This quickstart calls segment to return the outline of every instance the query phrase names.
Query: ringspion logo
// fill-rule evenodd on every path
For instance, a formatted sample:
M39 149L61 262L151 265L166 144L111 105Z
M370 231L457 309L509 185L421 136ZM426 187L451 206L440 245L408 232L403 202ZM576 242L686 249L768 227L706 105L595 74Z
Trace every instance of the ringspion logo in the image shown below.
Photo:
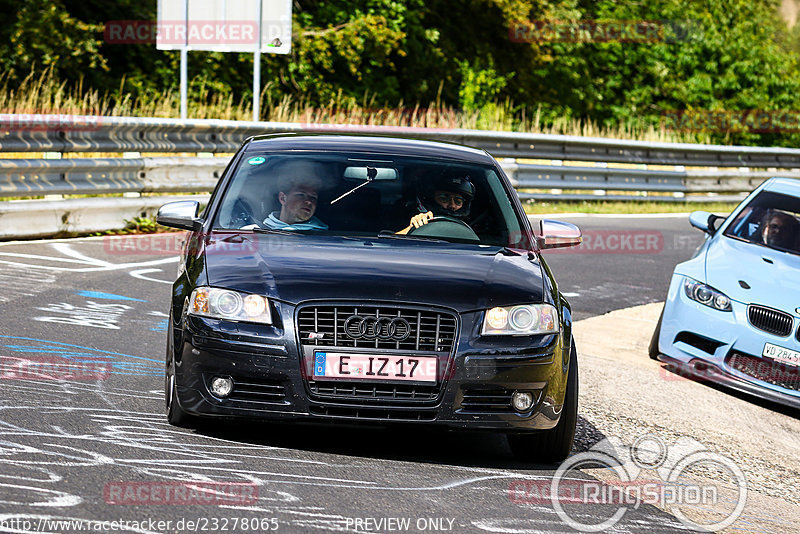
M611 436L594 445L590 450L572 456L562 463L551 480L533 479L514 480L509 484L508 495L510 502L517 504L550 504L564 524L581 532L598 532L611 529L621 521L628 511L637 509L644 504L651 504L669 512L688 528L706 532L716 532L729 527L742 515L747 495L747 481L741 468L729 458L708 450L699 442L690 438L681 438L670 445L654 434L644 434L627 446L620 438ZM591 506L592 513L587 515L587 506Z

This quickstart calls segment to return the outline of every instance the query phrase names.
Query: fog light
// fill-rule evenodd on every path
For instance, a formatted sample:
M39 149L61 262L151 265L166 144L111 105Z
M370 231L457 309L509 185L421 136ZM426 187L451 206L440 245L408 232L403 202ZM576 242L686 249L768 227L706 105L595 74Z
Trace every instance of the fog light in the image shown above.
M227 377L214 377L211 382L211 392L216 396L222 398L229 396L233 389L233 382L231 378Z
M512 396L512 404L515 410L519 412L526 412L532 408L533 402L533 395L531 392L519 391L515 391Z

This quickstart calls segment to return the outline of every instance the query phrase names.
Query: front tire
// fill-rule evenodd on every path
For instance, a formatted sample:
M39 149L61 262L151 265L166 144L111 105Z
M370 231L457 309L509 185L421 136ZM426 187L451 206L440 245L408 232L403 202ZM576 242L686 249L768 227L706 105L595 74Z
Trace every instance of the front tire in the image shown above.
M660 354L659 343L660 332L666 303L658 319L657 324L651 339L649 347L649 357L654 360L658 360Z
M566 392L561 415L558 424L553 429L533 434L508 434L507 439L513 455L516 459L527 462L554 463L560 462L567 458L572 449L577 423L578 395L578 372L577 351L573 340L571 347Z
M173 426L182 427L188 427L195 421L195 417L184 411L180 406L177 396L177 390L175 370L174 351L174 339L172 315L170 314L168 329L168 336L166 354L164 393L165 401L165 411L168 422Z

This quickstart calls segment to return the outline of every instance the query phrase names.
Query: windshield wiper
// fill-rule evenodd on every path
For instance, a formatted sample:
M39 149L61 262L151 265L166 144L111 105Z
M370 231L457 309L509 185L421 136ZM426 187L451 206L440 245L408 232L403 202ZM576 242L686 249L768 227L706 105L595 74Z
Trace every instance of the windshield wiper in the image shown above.
M272 234L283 235L299 235L297 232L278 229L273 229L257 227L251 230L256 233Z
M506 246L502 246L496 253L498 253L502 254L506 256L519 256L523 255L521 253L510 248Z
M415 236L411 235L403 234L397 234L391 231L383 230L378 235L379 238L411 240L430 242L443 243L449 243L449 241L432 237Z

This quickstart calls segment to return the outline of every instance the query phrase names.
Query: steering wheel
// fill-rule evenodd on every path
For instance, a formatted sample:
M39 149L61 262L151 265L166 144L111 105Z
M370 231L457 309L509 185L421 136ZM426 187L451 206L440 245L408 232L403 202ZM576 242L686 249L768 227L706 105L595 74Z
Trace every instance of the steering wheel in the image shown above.
M410 229L407 235L413 235L427 237L434 237L456 239L467 241L480 242L480 238L468 224L461 220L456 218L444 216L436 216L426 224L419 227Z
M254 211L247 200L240 198L234 202L230 212L229 225L232 228L240 228L249 225L259 223L253 217Z

